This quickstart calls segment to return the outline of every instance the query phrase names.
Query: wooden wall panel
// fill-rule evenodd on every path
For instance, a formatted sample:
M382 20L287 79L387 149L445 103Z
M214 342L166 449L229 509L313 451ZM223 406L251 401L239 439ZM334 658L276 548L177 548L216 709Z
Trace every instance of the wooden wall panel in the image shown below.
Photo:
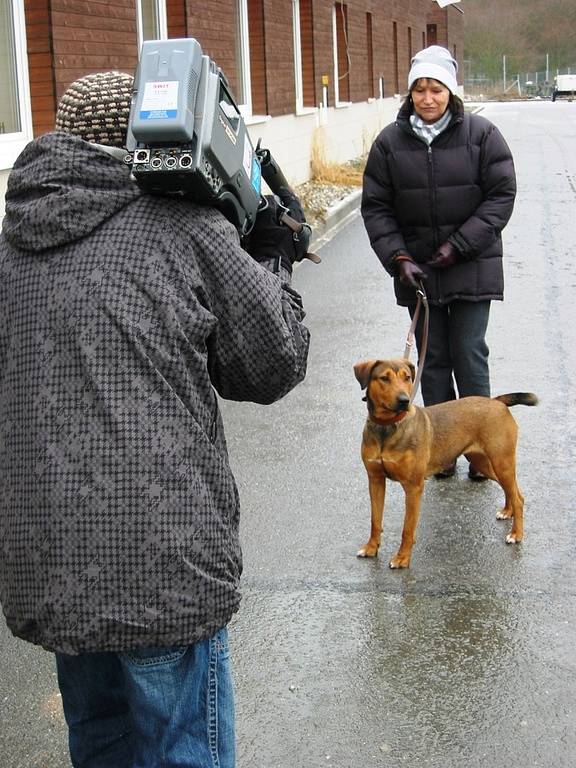
M54 125L56 106L56 93L52 63L52 33L49 10L49 0L28 0L25 4L25 14L30 91L33 129L34 136L38 136L53 129Z
M137 64L137 33L135 0L51 0L52 43L54 75L57 100L72 81L94 72L112 70L117 70L133 74Z
M333 10L345 6L347 37L341 24L339 45L341 75L349 69L349 77L340 81L340 100L361 101L378 94L379 78L383 78L385 96L406 92L410 56L424 44L427 24L437 24L437 43L446 45L460 60L463 50L463 16L455 5L442 10L430 0L349 0L343 4L330 0L300 0L300 24L304 106L316 106L322 98L323 77L328 79L328 105L334 105ZM35 135L52 129L58 98L73 80L96 71L116 69L133 74L137 63L136 0L25 0L29 71L34 131ZM292 3L275 0L248 0L249 5L253 113L275 115L294 113L295 99ZM196 37L204 51L221 67L229 81L234 95L240 101L240 62L237 0L167 0L168 37ZM367 14L370 14L372 47L370 49Z
M317 105L317 91L315 76L315 43L314 38L313 7L312 0L300 0L300 26L301 48L302 74L303 107L313 107Z

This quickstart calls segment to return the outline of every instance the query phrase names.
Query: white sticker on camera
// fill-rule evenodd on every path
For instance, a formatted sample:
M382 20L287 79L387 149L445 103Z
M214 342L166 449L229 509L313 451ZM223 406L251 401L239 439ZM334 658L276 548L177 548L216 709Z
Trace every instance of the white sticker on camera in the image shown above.
M156 82L145 82L144 93L140 110L140 119L146 120L151 119L169 119L177 117L178 101L178 93L179 81L160 81Z

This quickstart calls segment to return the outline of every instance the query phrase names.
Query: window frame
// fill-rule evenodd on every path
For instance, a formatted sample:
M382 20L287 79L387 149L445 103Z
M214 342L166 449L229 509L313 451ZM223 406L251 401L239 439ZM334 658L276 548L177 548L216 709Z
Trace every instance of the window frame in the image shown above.
M366 12L366 41L367 63L368 91L367 101L372 102L376 97L374 66L373 24L373 16L372 12Z
M302 65L301 46L300 15L300 5L299 0L292 0L293 37L294 60L296 114L300 113L304 110Z
M18 156L24 148L33 138L33 130L28 67L26 29L24 5L24 0L8 0L11 2L14 45L14 59L20 121L20 131L0 134L0 170L10 169Z
M153 39L157 39L164 40L168 39L166 0L152 0L155 8L158 25L158 37ZM143 25L142 0L136 0L137 31L138 49L140 51L144 42L143 35Z
M304 115L317 112L317 107L314 105L304 105L304 63L302 53L302 26L300 10L300 0L292 0L292 4L294 63L295 87L295 111L296 115Z
M338 46L337 5L345 6L347 11L348 4L341 0L334 2L332 6L333 47L334 86L335 98L335 107L348 107L353 103L349 100L345 101L340 101L340 85L339 81L340 75L338 65L339 50ZM349 71L347 72L348 80L348 89L350 93ZM344 25L344 34L347 35L347 31ZM346 56L348 59L348 51L346 51Z
M250 45L249 38L248 7L247 0L238 0L238 11L239 55L240 70L238 79L241 85L242 97L242 102L238 106L243 117L248 117L252 116L252 107L250 61Z

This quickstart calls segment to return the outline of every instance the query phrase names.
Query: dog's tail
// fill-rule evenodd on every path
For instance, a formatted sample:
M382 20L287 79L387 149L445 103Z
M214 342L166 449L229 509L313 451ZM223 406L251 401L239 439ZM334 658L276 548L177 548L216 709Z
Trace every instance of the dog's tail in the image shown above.
M521 405L534 406L538 404L538 398L535 394L519 392L520 393L511 393L498 396L493 399L503 402L507 407L509 407L521 404Z

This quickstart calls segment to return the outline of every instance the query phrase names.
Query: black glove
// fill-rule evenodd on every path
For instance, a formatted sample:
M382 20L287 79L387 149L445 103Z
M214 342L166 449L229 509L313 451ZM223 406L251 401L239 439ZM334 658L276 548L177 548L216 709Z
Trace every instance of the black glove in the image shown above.
M406 254L401 253L394 258L396 269L396 273L401 283L415 289L420 289L419 283L427 279L426 273Z
M455 264L458 260L460 256L459 252L455 246L447 240L441 245L433 256L431 261L428 262L429 266L438 269L445 269Z
M278 191L278 197L283 205L287 208L287 211L281 215L281 222L292 229L296 253L295 261L299 262L306 258L317 264L321 262L321 258L315 254L308 251L312 234L311 228L306 222L305 215L299 200L297 196L287 187L280 187Z
M303 223L306 221L304 213L298 197L287 187L280 187L277 192L277 195L281 202L288 210L288 214L297 221Z
M279 259L281 264L291 273L293 264L297 259L297 250L293 230L284 224L280 224L280 218L286 207L288 210L288 214L298 222L304 222L305 218L299 200L288 188L281 187L278 196L265 196L267 205L258 211L254 225L250 233L244 240L243 245L256 261L273 261Z

